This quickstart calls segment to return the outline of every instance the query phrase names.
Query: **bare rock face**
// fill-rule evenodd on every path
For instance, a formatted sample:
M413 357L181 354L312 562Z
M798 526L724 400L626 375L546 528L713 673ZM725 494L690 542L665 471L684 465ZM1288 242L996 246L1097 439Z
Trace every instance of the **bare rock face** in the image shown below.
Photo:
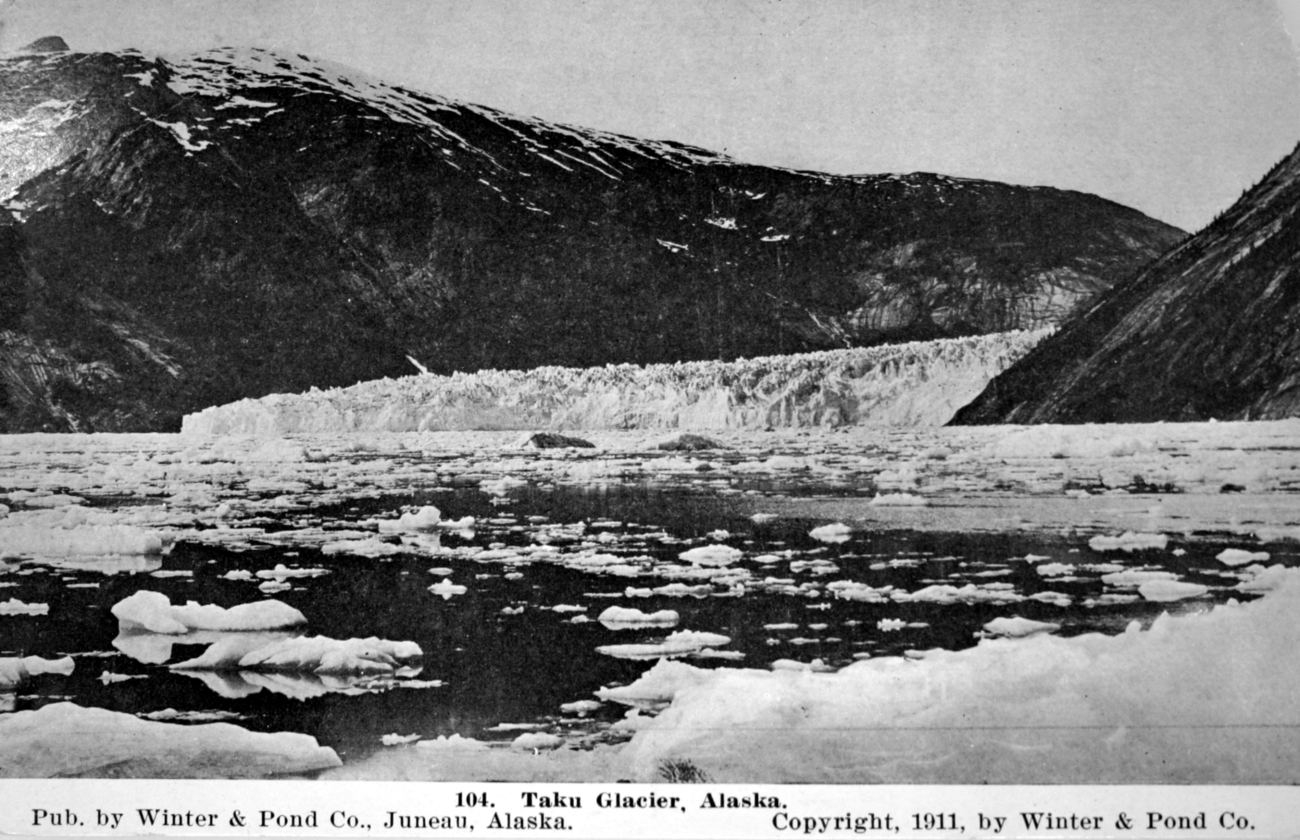
M594 444L581 438L554 433L541 432L533 435L528 438L526 445L538 449L571 448L594 448Z
M0 60L0 119L9 125L0 180L0 367L0 430L160 430L177 428L184 413L240 399L405 374L412 356L435 372L731 359L1041 327L1057 320L1179 241L1182 232L1097 196L925 174L840 176L747 165L703 149L554 124L391 86L337 65L257 50L220 50L168 61L134 52L82 54L43 38L30 53Z
M1300 150L1295 151L1213 223L1131 280L1116 286L993 381L978 398L956 415L955 423L1050 423L1185 421L1216 419L1277 419L1300 415Z
M22 47L19 51L20 54L38 54L70 51L69 47L62 37L58 36L45 36L34 41Z
M728 448L723 444L711 438L702 435L691 433L684 433L670 440L662 442L656 447L660 450L669 451L696 451Z

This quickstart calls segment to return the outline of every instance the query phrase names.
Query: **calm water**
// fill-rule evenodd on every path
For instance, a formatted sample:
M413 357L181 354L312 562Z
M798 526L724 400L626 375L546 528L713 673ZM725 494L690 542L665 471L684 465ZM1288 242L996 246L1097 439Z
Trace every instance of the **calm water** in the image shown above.
M254 730L306 732L347 759L380 750L383 734L451 735L506 741L520 733L501 724L530 724L572 737L597 739L626 709L609 703L582 717L560 711L561 704L590 699L598 688L631 682L654 663L598 654L597 646L661 640L669 628L609 629L593 619L611 605L680 612L677 628L725 634L743 660L687 659L696 666L765 668L780 658L843 667L861 656L902 656L907 651L972 646L986 621L1014 615L1061 624L1060 635L1120 631L1132 619L1148 622L1163 611L1205 610L1235 594L1214 554L1241 541L1214 534L1172 540L1165 551L1092 552L1084 535L1035 532L953 533L940 530L856 530L845 543L820 543L807 533L828 519L784 518L758 525L750 517L763 494L801 495L815 511L818 502L861 493L862 487L760 478L730 481L722 493L703 476L668 482L621 482L595 488L532 483L494 496L474 487L446 488L316 506L258 520L268 533L291 528L364 529L363 521L434 503L446 518L477 517L474 532L446 533L439 539L448 556L357 557L257 538L233 548L193 541L177 542L154 574L112 574L27 561L9 565L0 597L50 605L49 616L0 616L0 650L6 655L75 656L74 674L37 676L7 702L22 710L61 700L138 714L163 710L225 712L237 724ZM122 640L110 607L142 588L162 592L173 600L232 606L264 597L253 582L223 578L230 571L271 569L275 565L329 570L327 575L289 580L293 588L270 595L303 611L308 634L415 641L425 651L419 673L388 681L322 681L319 677L173 673L165 665L198 655L205 647L175 639L170 652ZM625 588L664 586L682 550L712 542L740 548L754 580L740 596L717 584L704 597L626 597ZM1102 584L1100 571L1079 568L1066 580L1038 573L1043 562L1167 570L1212 588L1206 597L1169 605L1145 602L1084 606L1084 600L1122 591ZM998 604L872 603L834 598L824 584L844 580L914 591L934 583L995 585L1024 597L1050 591L1070 596L1070 606L1032 600ZM534 545L541 538L565 555L586 548L632 558L656 573L636 578L586 572L551 562L510 563L472 558L469 550ZM427 589L445 576L468 590L445 600ZM1272 562L1296 564L1295 543L1271 544ZM902 620L902 629L880 629L881 619ZM1018 559L1032 554L1051 559L1037 564ZM585 606L585 611L555 611L557 605ZM103 672L132 678L103 681Z

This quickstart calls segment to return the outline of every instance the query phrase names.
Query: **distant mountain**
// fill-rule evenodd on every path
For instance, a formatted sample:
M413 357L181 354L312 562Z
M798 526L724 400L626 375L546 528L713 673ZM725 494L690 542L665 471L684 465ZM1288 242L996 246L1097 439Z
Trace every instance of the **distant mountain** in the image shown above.
M1300 155L1298 148L1218 219L1129 282L1120 283L989 384L985 391L953 419L957 424L1182 421L1214 419L1277 419L1300 415Z
M722 359L1041 327L1060 318L1179 241L1179 230L1092 195L923 174L838 176L747 165L702 149L558 125L390 86L350 69L300 56L222 49L183 58L152 58L135 52L79 54L51 37L0 63L0 202L7 208L0 229L0 429L172 430L185 412L238 399L410 373L408 354L435 371Z

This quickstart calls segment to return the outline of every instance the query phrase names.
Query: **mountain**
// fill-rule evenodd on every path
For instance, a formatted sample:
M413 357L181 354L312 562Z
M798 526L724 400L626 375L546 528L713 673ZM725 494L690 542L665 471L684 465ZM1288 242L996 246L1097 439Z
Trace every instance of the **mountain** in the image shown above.
M1191 421L1213 419L1279 419L1300 414L1300 147L1210 225L1130 280L1114 287L990 383L985 391L953 419L957 424Z
M408 355L435 371L724 359L1034 328L1050 324L1181 240L1180 230L1091 195L925 174L840 176L748 165L703 149L560 125L412 91L331 63L257 50L222 49L179 58L67 51L59 39L44 39L27 52L0 61L0 203L9 210L0 226L0 429L158 430L179 428L181 415L211 404L409 373Z

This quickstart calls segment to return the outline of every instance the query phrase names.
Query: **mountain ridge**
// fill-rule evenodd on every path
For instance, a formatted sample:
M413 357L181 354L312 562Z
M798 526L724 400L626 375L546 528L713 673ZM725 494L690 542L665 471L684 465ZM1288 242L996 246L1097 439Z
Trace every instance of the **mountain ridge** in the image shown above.
M1300 145L1214 221L1129 280L1115 286L1063 325L1060 331L992 381L983 394L957 414L954 423L1135 422L1223 419L1276 419L1300 415L1300 248Z
M1046 187L1019 187L940 175L833 175L750 165L697 147L557 124L393 86L330 62L255 50L222 49L171 59L138 53L45 53L0 59L0 127L12 142L0 182L0 201L9 211L0 250L14 304L0 326L10 351L0 353L7 389L0 420L5 428L175 429L182 414L211 404L405 373L411 355L436 372L560 364L652 363L794 352L1045 327L1181 239L1182 232L1105 199ZM60 322L70 317L95 328L73 332Z

